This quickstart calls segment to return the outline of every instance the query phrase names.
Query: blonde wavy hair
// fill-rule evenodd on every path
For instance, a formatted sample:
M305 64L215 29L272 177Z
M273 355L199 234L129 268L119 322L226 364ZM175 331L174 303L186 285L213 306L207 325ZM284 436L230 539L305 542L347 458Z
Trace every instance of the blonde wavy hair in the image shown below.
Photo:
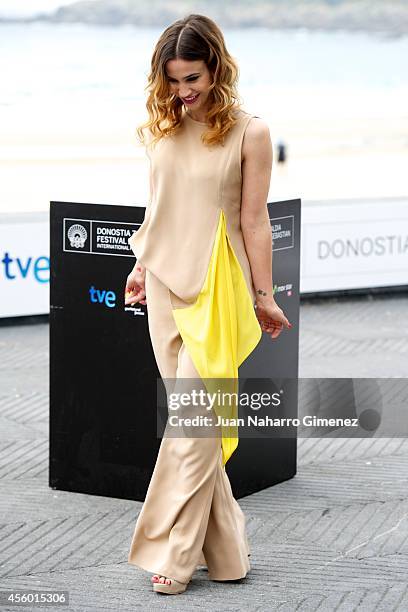
M149 92L146 104L149 117L148 121L136 128L136 135L141 144L146 144L146 135L143 131L147 128L152 135L149 144L153 145L163 138L174 134L181 124L183 101L176 95L171 93L165 69L166 62L173 59L181 59L189 61L203 60L210 72L213 81L210 87L209 98L210 109L207 118L209 128L200 136L205 145L210 146L220 143L224 145L224 138L237 121L236 112L243 103L237 91L239 71L237 64L227 50L222 32L213 20L203 15L191 14L176 21L164 30L156 44L151 61L151 69L145 89Z

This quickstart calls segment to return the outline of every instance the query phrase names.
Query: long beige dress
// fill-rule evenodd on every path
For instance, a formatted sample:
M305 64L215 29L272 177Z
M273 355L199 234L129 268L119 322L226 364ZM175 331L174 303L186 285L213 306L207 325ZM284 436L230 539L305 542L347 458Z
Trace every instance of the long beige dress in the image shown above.
M241 189L242 185L241 156L244 133L252 115L240 110L237 122L226 137L224 146L206 147L199 138L207 126L184 113L180 130L170 138L163 139L153 148L147 147L153 182L153 193L146 210L145 219L139 230L128 240L133 252L146 269L146 294L149 331L158 368L163 379L177 379L181 386L191 379L201 381L204 372L218 376L237 376L237 368L260 340L261 331L253 309L255 294L240 224ZM212 434L206 437L174 437L170 435L163 438L145 501L136 523L127 562L187 584L198 563L207 563L210 578L214 580L231 580L243 578L250 568L244 513L233 496L225 465L237 445L231 446L220 427L212 426ZM188 323L209 319L204 327L208 335ZM227 301L221 293L226 282L230 286ZM224 345L230 343L231 359Z

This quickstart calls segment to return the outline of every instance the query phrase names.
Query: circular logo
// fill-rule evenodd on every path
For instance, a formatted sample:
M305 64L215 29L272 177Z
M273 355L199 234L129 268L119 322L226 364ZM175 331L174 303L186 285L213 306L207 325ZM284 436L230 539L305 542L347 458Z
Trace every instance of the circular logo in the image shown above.
M79 224L73 224L68 230L67 235L70 242L71 247L79 248L83 248L85 244L88 235L85 227Z

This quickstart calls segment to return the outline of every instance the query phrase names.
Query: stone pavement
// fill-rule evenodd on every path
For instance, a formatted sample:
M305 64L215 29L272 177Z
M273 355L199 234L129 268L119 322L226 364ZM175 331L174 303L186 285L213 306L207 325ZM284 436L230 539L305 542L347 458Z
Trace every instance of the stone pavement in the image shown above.
M209 582L205 571L198 571L185 594L178 596L161 596L151 591L148 574L127 563L127 555L135 521L142 503L53 490L48 487L48 327L47 316L34 323L26 319L19 325L0 327L0 583L2 589L68 589L71 604L60 608L77 612L91 610L183 610L313 612L337 611L402 612L408 611L408 443L406 439L298 439L298 473L293 479L239 500L248 520L248 530L252 551L252 571L240 585ZM408 368L408 295L303 300L300 308L300 377L407 377ZM17 610L18 606L0 606L0 610Z

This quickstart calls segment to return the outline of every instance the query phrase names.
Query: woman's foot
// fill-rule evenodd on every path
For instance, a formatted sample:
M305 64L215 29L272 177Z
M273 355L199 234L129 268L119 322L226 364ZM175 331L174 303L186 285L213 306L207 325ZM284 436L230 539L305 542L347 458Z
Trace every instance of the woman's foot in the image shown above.
M178 594L183 592L187 589L187 584L178 581L174 579L167 578L167 577L155 574L152 578L153 586L153 590L157 592L168 594Z
M159 580L162 576L158 574L154 574L151 579L151 582L154 583L158 582Z

